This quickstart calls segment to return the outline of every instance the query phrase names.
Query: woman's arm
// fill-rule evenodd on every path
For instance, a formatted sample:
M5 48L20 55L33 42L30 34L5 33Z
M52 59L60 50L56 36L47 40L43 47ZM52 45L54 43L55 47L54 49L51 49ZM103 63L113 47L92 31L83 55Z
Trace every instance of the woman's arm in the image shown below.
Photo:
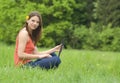
M46 54L50 54L54 52L56 52L60 50L61 45L58 45L53 48L49 50L40 52L38 51L37 47L35 47L34 54L41 54L39 55Z
M19 39L18 43L19 41L18 48L18 54L19 58L20 58L24 59L22 58L27 59L34 59L41 58L50 57L50 55L48 54L41 54L43 55L37 54L29 54L24 52L25 48L26 45L28 40L29 36L27 32L28 31L22 30L19 34L18 38L19 36L18 40Z

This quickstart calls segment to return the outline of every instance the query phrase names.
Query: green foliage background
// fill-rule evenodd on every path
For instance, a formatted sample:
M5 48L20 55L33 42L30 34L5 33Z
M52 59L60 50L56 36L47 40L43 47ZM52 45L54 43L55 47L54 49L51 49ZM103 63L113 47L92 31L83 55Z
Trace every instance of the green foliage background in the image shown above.
M102 0L11 0L5 1L7 0L1 0L0 3L1 3L0 8L0 41L5 42L8 44L14 44L17 35L19 30L21 29L25 21L25 17L29 14L29 12L36 10L40 12L42 14L44 31L43 29L42 39L39 41L38 46L41 47L52 47L58 44L60 44L61 40L65 38L65 47L67 48L84 49L95 50L93 49L99 50L120 51L119 45L120 46L119 40L120 42L120 11L118 11L120 7L120 3L118 0L112 1L113 0L108 1Z

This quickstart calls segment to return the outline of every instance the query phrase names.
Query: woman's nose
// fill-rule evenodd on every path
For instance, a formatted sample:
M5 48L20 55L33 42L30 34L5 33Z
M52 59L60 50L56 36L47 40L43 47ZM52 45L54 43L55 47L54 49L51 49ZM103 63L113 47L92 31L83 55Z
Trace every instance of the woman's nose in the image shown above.
M37 22L34 22L34 25L37 25Z

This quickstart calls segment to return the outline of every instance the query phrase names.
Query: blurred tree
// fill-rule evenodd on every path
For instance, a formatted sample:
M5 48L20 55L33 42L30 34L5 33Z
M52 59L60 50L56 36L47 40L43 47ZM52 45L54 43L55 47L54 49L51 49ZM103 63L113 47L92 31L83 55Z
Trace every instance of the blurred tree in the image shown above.
M72 19L73 17L72 22L74 24L83 25L87 25L89 28L91 21L94 21L93 14L94 4L93 3L97 0L75 0L76 3L74 7L74 13L72 15Z
M120 1L118 0L97 0L97 2L95 4L96 9L95 10L95 18L99 20L98 22L102 23L104 25L108 25L106 24L112 23L113 26L120 26Z

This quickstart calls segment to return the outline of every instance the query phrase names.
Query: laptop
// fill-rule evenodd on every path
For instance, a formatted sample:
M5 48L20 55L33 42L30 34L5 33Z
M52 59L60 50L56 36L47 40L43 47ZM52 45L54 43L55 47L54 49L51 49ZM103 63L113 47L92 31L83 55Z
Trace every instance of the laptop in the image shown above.
M59 53L58 52L58 57L60 57L60 55L64 46L64 38L61 42L61 45Z

